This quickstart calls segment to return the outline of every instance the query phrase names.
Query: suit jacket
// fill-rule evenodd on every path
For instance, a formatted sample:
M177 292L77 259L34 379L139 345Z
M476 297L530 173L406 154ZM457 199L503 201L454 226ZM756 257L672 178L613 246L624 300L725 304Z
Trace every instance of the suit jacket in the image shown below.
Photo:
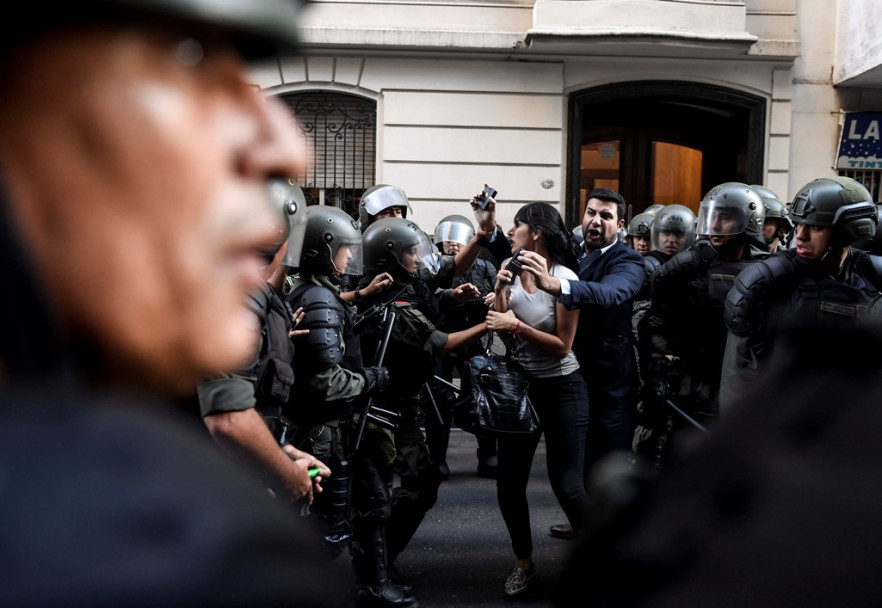
M601 255L597 251L582 257L578 274L579 281L570 281L571 294L561 294L559 299L568 309L580 308L579 320L573 348L592 395L603 394L615 399L622 399L631 393L636 383L636 362L631 320L633 300L644 283L644 261L641 255L618 240L613 246Z

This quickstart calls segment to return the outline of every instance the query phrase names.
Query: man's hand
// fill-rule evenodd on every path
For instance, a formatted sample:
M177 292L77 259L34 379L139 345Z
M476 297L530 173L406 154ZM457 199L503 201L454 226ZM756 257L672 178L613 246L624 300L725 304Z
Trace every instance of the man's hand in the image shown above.
M538 287L552 295L557 296L561 294L560 280L549 273L548 264L546 258L535 252L531 251L522 251L519 257L524 270L530 272L535 278Z
M513 332L518 325L518 320L515 316L513 311L510 310L506 312L489 311L486 318L488 329L498 332Z
M375 296L391 286L393 283L393 278L390 273L384 272L374 277L368 285L360 290L360 293L365 296Z
M458 286L452 290L452 296L458 303L462 303L468 300L480 297L480 292L476 286L470 283L465 283Z
M305 313L302 307L300 307L292 314L293 326L295 328L302 322ZM293 338L297 336L308 334L310 330L306 329L292 329L289 333L289 337Z
M290 445L286 445L281 448L293 462L295 474L286 484L289 494L293 500L305 499L308 504L312 504L314 494L322 491L321 483L322 479L330 477L331 471L326 465L313 456ZM309 468L319 468L319 472L313 479L309 477Z

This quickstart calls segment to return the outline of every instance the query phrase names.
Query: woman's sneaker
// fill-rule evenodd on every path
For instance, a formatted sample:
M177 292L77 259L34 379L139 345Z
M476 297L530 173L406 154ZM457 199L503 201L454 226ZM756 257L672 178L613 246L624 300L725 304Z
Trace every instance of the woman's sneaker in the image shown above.
M504 591L506 599L512 598L521 595L527 591L532 580L536 573L535 566L531 565L529 569L526 570L517 565L506 581Z

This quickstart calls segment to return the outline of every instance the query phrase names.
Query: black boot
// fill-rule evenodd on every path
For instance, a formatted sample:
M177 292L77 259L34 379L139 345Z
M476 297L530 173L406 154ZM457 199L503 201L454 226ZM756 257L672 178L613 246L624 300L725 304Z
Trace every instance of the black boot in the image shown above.
M359 608L366 607L389 608L403 607L416 608L417 604L412 588L392 583L388 576L384 528L383 524L366 524L360 521L357 526L353 546L353 562L356 578L356 604Z
M418 606L416 599L412 593L406 593L403 588L396 585L387 579L385 582L374 585L362 584L356 584L356 605L360 608L374 607L381 608L400 607L417 608Z

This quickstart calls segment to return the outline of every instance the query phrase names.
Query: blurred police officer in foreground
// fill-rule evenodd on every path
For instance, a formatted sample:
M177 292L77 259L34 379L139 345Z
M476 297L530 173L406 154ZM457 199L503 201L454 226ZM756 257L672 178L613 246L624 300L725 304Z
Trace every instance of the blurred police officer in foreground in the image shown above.
M264 605L339 606L344 589L328 563L311 563L312 539L245 469L237 468L173 414L163 397L190 393L203 378L244 365L256 345L255 316L243 306L246 292L262 283L260 254L274 239L266 186L269 177L296 174L301 163L290 117L278 104L260 97L249 83L245 61L279 51L294 40L297 4L267 0L215 3L172 0L161 2L107 0L45 6L23 5L3 20L0 68L4 91L0 111L0 163L2 182L0 275L6 283L0 305L2 380L0 399L0 493L0 605Z

